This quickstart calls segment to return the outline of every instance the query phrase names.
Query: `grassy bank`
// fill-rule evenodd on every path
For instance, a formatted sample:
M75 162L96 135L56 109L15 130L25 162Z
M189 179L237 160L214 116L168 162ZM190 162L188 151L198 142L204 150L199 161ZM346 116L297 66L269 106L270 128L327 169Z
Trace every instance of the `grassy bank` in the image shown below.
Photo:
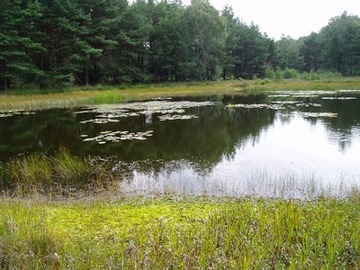
M34 110L50 108L69 107L94 104L111 103L134 100L138 100L161 97L187 96L196 95L213 95L234 94L257 93L265 91L282 90L328 90L351 89L360 89L360 78L336 78L332 79L310 81L302 80L282 80L278 81L262 80L255 80L247 81L243 80L189 83L181 83L149 85L121 86L116 87L96 86L88 88L78 88L64 89L60 92L52 91L45 91L42 93L38 91L19 91L3 93L0 97L0 110Z
M356 198L345 200L322 199L315 201L291 201L264 199L227 199L162 197L154 199L135 198L112 201L47 202L21 201L1 199L0 204L0 269L97 269L360 269L360 235L359 231L360 213L360 200Z

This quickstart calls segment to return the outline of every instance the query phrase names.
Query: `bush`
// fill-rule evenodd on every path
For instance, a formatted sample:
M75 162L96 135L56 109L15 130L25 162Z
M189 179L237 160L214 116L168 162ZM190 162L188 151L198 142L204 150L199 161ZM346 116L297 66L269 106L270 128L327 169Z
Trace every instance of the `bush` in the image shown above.
M283 73L283 78L286 79L295 79L299 77L299 75L298 71L292 68L286 68Z
M314 71L309 71L311 72L305 72L301 74L301 78L304 80L310 80L308 81L316 80L320 80L320 76L319 73L318 73Z

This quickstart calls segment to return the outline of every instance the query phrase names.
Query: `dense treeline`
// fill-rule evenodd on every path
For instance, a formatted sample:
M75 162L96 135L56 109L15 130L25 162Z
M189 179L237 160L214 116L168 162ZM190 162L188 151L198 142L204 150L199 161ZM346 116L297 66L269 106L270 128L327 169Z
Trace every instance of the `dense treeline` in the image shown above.
M293 70L300 72L327 70L338 72L344 75L360 75L360 19L345 12L340 16L334 18L319 32L296 40L286 37L276 42L261 32L255 24L248 25L235 17L233 10L229 6L219 13L207 0L192 0L191 5L185 7L180 0L138 0L131 4L123 0L3 0L0 3L0 88L19 87L25 84L37 85L41 88L76 84L83 85L102 83L113 84L117 83L201 80L265 77L275 70Z

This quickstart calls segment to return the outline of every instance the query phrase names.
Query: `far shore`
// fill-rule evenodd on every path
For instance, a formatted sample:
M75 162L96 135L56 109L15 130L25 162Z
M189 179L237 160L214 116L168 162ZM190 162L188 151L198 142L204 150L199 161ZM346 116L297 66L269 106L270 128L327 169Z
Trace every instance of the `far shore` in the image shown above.
M217 81L172 83L129 85L107 86L100 85L87 87L75 87L64 89L49 89L43 90L29 89L19 89L0 93L0 111L23 110L36 110L56 108L65 108L99 104L111 104L120 102L170 97L183 96L240 95L258 93L269 91L302 90L360 90L360 77L343 77L339 78L315 80L311 81L294 79L274 81L266 79L246 80Z

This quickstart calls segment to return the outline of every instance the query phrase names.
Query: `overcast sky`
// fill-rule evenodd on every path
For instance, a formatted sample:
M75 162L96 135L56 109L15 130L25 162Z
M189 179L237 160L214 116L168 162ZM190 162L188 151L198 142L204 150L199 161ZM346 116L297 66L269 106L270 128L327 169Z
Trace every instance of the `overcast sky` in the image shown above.
M350 14L360 16L360 0L272 0L208 0L217 10L222 10L225 5L229 5L233 8L235 15L248 24L252 22L259 26L261 32L266 33L270 38L279 39L282 34L290 36L296 39L302 36L307 36L312 32L319 32L321 28L327 25L330 18L341 15L345 10ZM183 0L184 5L189 4L192 0Z

